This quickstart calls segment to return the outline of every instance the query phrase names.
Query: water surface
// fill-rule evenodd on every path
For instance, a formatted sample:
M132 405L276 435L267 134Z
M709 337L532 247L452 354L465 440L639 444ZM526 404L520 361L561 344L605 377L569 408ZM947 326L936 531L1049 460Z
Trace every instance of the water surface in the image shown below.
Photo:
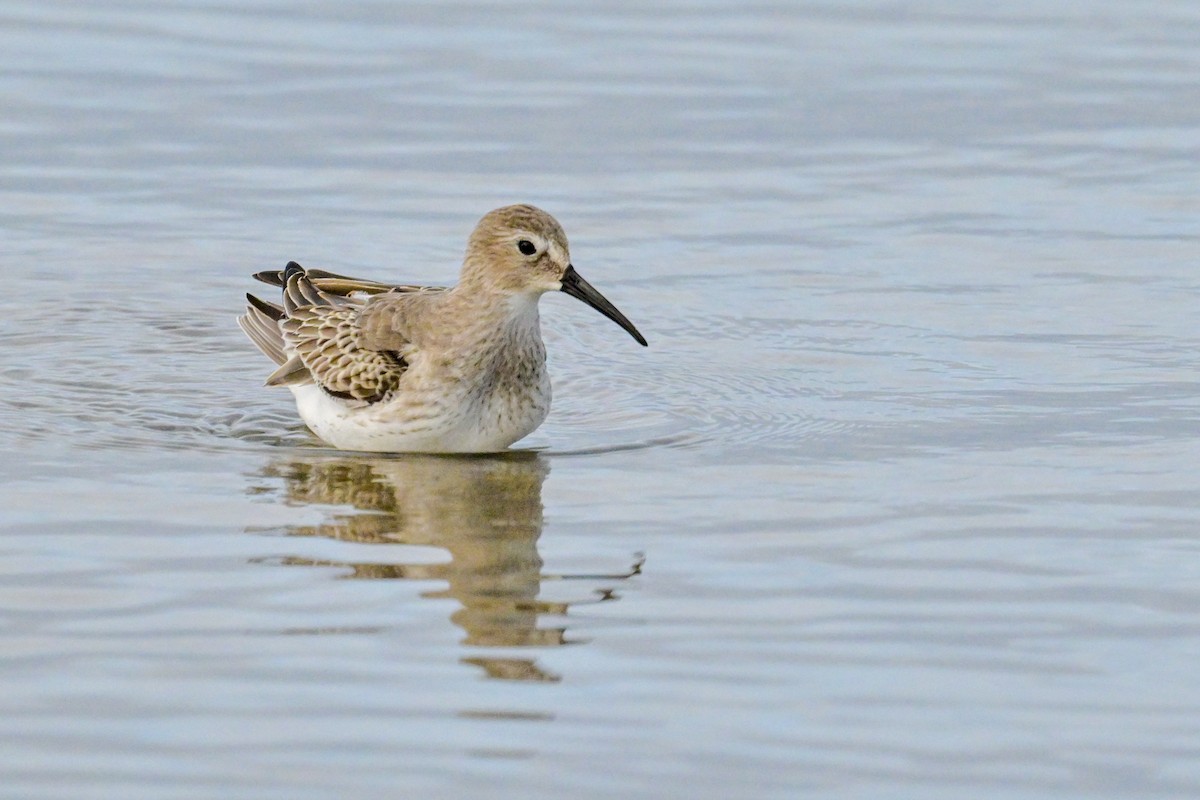
M1200 794L1200 522L1196 142L1200 140L1200 8L1165 0L1052 8L1040 3L767 3L741 10L696 1L569 10L547 3L401 4L129 3L0 3L0 216L5 284L0 381L0 776L4 794L22 798L645 797L1169 798ZM233 325L251 274L289 261L385 280L452 282L469 228L489 208L519 200L545 206L566 225L576 266L647 334L649 350L570 297L542 301L555 390L553 414L514 454L480 458L382 457L332 452L303 430L286 394L259 386L271 368Z

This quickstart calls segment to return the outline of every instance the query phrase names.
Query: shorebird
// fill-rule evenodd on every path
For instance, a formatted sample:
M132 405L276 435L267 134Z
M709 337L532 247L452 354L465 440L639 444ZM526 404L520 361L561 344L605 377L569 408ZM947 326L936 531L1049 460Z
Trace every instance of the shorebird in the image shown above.
M248 307L237 322L259 349L279 366L266 380L267 386L287 386L294 395L301 418L318 437L338 449L384 452L496 452L535 431L550 411L551 391L537 307L541 294L559 290L584 302L621 326L643 347L648 343L628 319L573 269L564 230L551 215L530 205L512 205L486 213L471 234L458 283L454 287L395 285L351 278L289 262L283 270L257 273L254 278L282 289L281 306L247 294Z

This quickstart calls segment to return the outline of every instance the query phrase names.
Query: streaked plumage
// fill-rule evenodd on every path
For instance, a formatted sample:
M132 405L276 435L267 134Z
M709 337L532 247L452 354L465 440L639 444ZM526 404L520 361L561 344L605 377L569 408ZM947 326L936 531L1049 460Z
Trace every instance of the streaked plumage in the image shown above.
M558 289L581 299L626 329L641 345L646 343L631 323L573 270L565 234L553 216L531 206L516 204L487 213L471 234L458 285L451 287L396 286L342 276L290 262L284 270L259 273L254 277L282 289L282 306L248 295L249 306L238 323L260 350L279 365L266 384L290 387L302 418L319 437L341 449L398 452L488 452L504 449L539 426L549 411L551 396L537 307L540 295Z

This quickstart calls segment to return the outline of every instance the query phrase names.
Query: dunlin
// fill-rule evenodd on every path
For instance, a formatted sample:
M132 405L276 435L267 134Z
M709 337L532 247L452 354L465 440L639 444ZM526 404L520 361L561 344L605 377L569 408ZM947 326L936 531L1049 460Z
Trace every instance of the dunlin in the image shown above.
M282 288L282 306L248 295L249 306L238 323L260 350L280 366L267 378L267 386L285 385L293 392L301 418L318 437L340 449L386 452L491 452L502 450L535 430L548 415L552 396L537 306L541 294L557 290L578 298L618 324L645 347L646 340L623 314L574 270L563 228L551 215L530 205L513 205L485 214L470 236L458 284L452 287L394 285L356 279L289 263L284 270L258 273L256 279Z

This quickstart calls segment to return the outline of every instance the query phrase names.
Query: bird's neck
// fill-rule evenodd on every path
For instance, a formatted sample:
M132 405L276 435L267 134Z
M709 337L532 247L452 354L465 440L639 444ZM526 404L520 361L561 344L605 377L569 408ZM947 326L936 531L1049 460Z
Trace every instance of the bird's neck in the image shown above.
M448 293L447 302L454 307L456 316L467 322L458 333L477 347L492 343L503 347L503 342L515 339L520 341L533 340L540 341L540 319L538 309L538 301L541 293L513 293L496 290L482 291L477 287L461 283Z

